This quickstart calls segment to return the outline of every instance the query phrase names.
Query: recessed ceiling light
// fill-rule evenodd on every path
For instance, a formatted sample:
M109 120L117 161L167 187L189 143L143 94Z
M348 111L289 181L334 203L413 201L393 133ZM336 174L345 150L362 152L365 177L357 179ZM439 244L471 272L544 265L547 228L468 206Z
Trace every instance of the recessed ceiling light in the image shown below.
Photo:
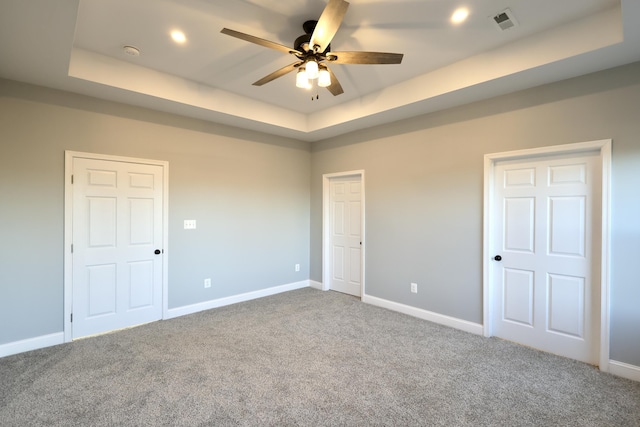
M122 51L127 55L136 57L140 55L140 50L137 48L133 46L129 45L125 45L122 49L124 50Z
M455 10L451 17L451 22L455 24L459 24L465 21L467 18L469 14L469 10L468 9L463 7L464 8L459 8Z
M186 38L185 34L181 31L177 30L173 30L172 32L171 30L171 36L173 40L177 43L182 44L186 42Z

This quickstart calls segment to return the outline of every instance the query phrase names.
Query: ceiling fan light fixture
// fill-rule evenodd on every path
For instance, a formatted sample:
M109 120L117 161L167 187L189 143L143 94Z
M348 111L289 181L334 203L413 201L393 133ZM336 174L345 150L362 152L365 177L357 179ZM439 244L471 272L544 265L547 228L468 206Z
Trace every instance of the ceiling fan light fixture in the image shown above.
M309 80L312 80L318 78L319 73L319 69L318 64L315 60L311 59L305 64L306 70L306 75Z
M296 85L298 88L302 88L307 89L311 87L310 83L306 73L305 67L300 67L296 75Z
M317 78L319 87L325 87L334 97L345 92L337 78L322 61L332 62L338 64L398 64L402 62L403 54L398 53L370 52L359 51L353 52L332 52L331 43L345 16L349 3L345 0L329 0L318 20L306 21L303 25L305 34L295 39L293 48L254 36L226 28L221 29L221 33L232 37L295 56L298 60L273 72L252 84L256 86L261 86L296 70L296 87L312 89L315 85L313 80ZM323 70L320 78L320 70ZM316 93L315 99L319 99Z
M321 87L327 87L331 85L331 79L329 71L325 68L321 68L319 71L318 80L318 86Z

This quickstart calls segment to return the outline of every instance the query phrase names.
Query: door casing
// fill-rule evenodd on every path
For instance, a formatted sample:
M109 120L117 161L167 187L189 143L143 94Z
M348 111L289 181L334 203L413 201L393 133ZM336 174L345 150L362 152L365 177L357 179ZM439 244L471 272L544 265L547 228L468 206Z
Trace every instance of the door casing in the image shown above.
M152 160L72 151L65 151L64 220L64 307L64 342L72 342L72 325L71 316L72 312L73 268L72 260L73 226L73 188L72 179L74 158L82 158L120 162L145 164L154 165L162 167L163 185L162 224L164 259L162 270L162 319L167 318L168 308L168 261L169 257L168 238L168 182L169 164L165 161Z
M611 149L612 141L608 139L594 141L489 154L484 156L484 185L483 240L483 332L484 336L489 337L493 335L491 320L494 308L492 302L492 295L494 291L491 263L491 257L495 250L491 245L493 217L492 207L495 165L498 161L522 159L527 160L554 154L578 154L586 152L598 152L602 174L602 210L601 214L602 221L601 236L593 236L594 239L600 239L601 248L600 305L600 335L599 366L600 370L607 372L609 367L609 322L610 254L610 193L611 171ZM592 314L598 317L598 312Z
M366 293L365 279L366 241L365 232L366 228L365 221L365 213L366 209L365 200L365 170L356 170L352 171L327 174L323 174L323 219L322 223L323 237L323 245L322 278L323 276L322 290L330 290L330 282L327 278L331 277L332 269L332 258L330 252L331 248L330 211L330 184L332 179L352 176L360 178L362 199L361 200L361 237L362 241L361 260L362 278L360 299L362 300Z

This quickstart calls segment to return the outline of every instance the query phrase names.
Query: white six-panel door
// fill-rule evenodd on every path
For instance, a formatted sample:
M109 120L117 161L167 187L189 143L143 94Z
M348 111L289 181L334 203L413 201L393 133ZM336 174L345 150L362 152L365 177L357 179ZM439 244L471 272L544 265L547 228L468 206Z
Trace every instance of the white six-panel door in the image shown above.
M362 230L361 220L362 216L362 189L360 177L349 176L332 178L330 182L330 246L331 266L330 289L360 297L362 281L362 242L361 238Z
M73 158L73 221L72 334L74 338L95 334L157 320L162 317L162 305L163 181L162 166L115 161L80 158Z
M600 288L600 252L599 239L592 237L600 235L601 172L598 166L599 153L550 157L533 161L512 160L496 163L494 179L494 232L492 248L500 258L492 260L494 283L492 323L494 335L533 347L593 364L598 363Z

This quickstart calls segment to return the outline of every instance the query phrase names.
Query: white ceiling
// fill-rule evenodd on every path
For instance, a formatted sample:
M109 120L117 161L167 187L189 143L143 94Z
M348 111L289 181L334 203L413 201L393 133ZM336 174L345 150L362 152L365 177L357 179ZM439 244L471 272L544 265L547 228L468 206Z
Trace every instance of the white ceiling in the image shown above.
M251 83L294 61L294 57L219 33L223 26L289 46L302 33L302 22L319 18L327 0L55 0L1 0L0 5L0 77L7 78L303 140L314 141L355 130L640 60L640 0L631 0L352 0L344 20L331 44L334 51L356 50L405 53L401 65L331 65L346 93L335 97L322 88L318 100L311 101L311 92L296 88L294 72L260 87ZM508 7L518 20L519 26L501 33L490 18ZM469 20L459 25L450 24L451 13L460 5L470 8ZM188 38L184 45L175 44L168 34L174 29L182 30ZM142 52L137 58L125 55L121 47L132 44Z

